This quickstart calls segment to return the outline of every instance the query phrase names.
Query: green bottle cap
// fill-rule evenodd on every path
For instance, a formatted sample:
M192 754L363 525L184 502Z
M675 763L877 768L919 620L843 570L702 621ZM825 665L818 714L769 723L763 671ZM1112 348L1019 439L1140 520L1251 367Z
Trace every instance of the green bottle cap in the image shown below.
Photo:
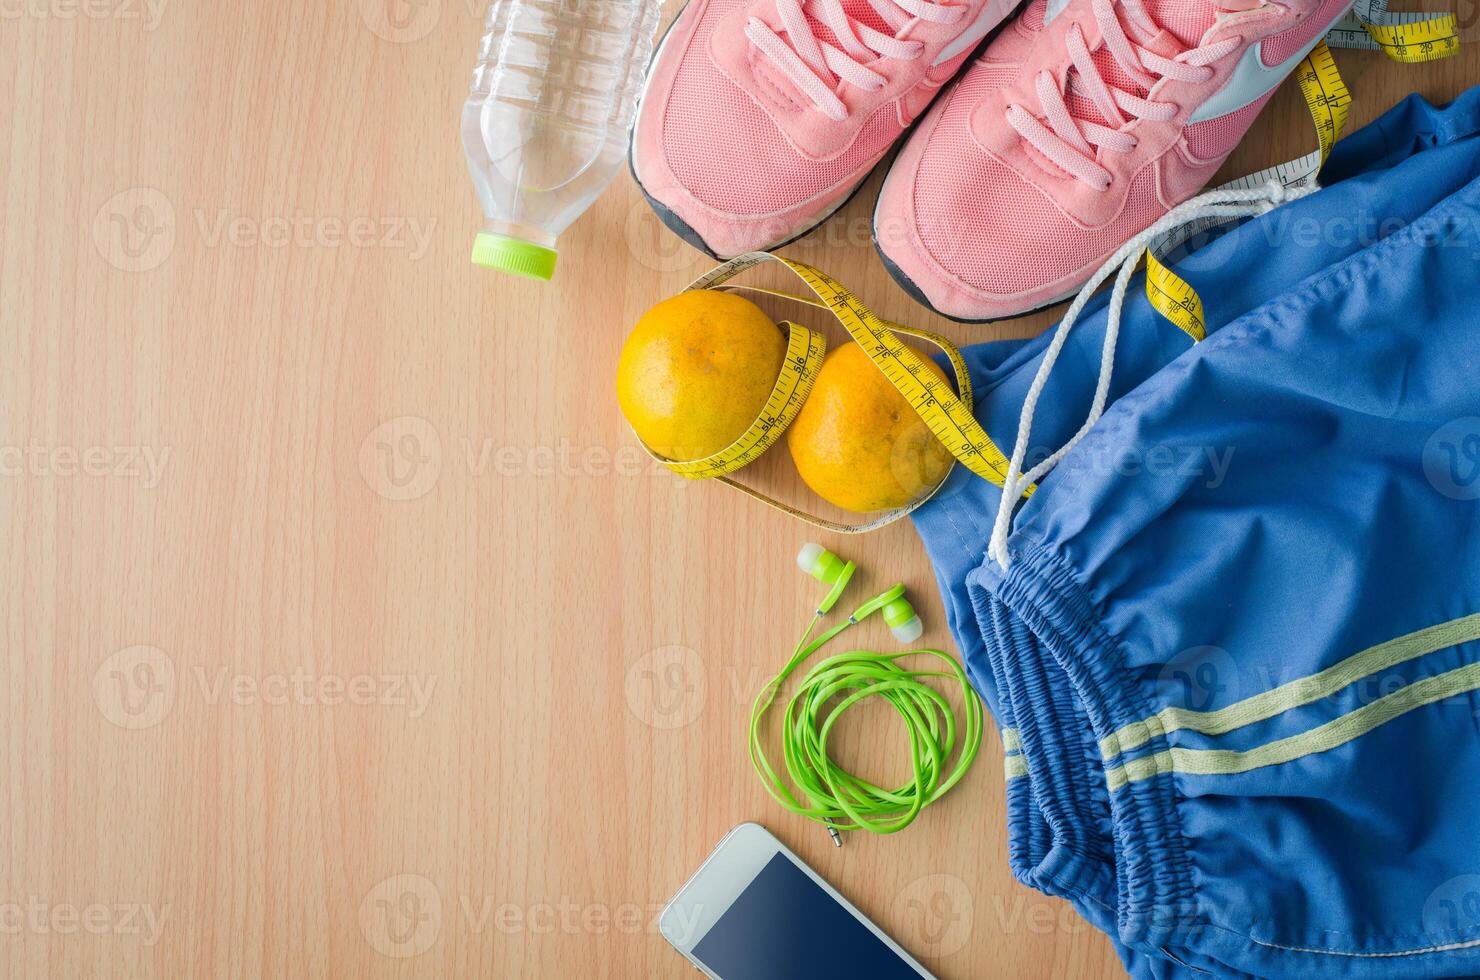
M557 251L524 240L484 231L477 236L472 253L472 262L478 265L510 273L547 281L552 278L557 258Z

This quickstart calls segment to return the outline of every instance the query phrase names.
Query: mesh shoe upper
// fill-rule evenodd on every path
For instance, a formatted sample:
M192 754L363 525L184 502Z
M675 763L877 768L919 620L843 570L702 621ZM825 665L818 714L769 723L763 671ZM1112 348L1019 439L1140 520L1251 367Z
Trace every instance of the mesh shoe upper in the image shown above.
M717 210L745 216L769 215L820 195L874 162L904 132L893 105L880 106L858 127L858 135L842 153L822 161L805 156L790 142L758 100L717 70L709 54L710 35L725 13L748 6L746 0L712 0L709 11L685 50L665 106L661 126L663 153L678 182L700 202ZM766 94L775 99L774 112L790 100L779 87ZM807 111L800 105L790 111Z
M1289 6L1257 0L1227 0L1237 10L1215 8L1211 0L1037 0L994 42L918 129L892 168L876 213L876 238L894 270L941 312L967 320L1016 315L1051 304L1071 294L1118 246L1204 186L1250 125L1274 88L1347 6L1346 0L1296 0ZM1104 19L1109 13L1129 21L1136 61L1127 68L1105 36ZM1077 154L1087 161L1077 173L1067 167ZM1087 52L1092 78L1079 76ZM1205 105L1227 110L1198 116ZM1013 126L1011 113L1032 118ZM1073 34L1083 46L1076 63ZM1133 3L1145 16L1122 10Z
M933 0L844 0L843 7L861 35L883 46L908 47L914 58L879 57L851 69L834 58L821 68L788 62L801 57L786 49L777 54L757 47L750 35L768 32L788 41L785 5L800 0L693 0L675 24L651 70L634 134L633 167L648 196L686 225L716 255L774 246L815 224L840 203L897 140L937 90L957 72L986 31L997 23L1015 0L964 0L956 5ZM842 44L825 19L816 19L811 6L804 6L807 34L819 44ZM842 105L843 119L830 116L807 73L829 79L832 87L821 95ZM897 38L874 8L881 4L896 4ZM907 16L906 7L953 18L949 25ZM879 79L877 87L854 84L860 74ZM831 72L833 63L848 70L854 82Z
M952 149L964 142L971 143L970 122L972 111L989 89L999 88L1017 73L1012 66L983 62L971 71L951 94L938 123L930 133L914 180L915 228L921 243L935 261L967 285L995 294L1012 294L1076 272L1082 261L1064 243L1075 239L1098 251L1110 251L1156 218L1155 189L1150 175L1139 175L1130 200L1137 203L1100 228L1086 229L1070 218L1048 197L998 158L988 153L973 154L969 176L963 176L961 155Z

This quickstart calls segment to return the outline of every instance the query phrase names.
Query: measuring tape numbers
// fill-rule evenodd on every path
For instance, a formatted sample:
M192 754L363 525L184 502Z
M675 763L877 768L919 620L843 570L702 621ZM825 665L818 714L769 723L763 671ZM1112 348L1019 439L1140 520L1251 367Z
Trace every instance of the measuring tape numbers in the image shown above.
M1340 74L1327 44L1323 40L1310 51L1294 72L1317 133L1318 149L1303 156L1220 185L1220 189L1246 189L1277 182L1287 187L1304 186L1314 181L1344 129L1349 115L1351 95ZM1198 343L1206 337L1206 323L1202 301L1193 287L1160 261L1157 256L1175 249L1196 236L1224 223L1227 219L1208 217L1190 222L1161 237L1148 248L1146 254L1146 295L1153 308Z
M713 455L694 461L664 461L668 468L680 476L691 479L710 479L734 472L755 461L774 444L799 413L817 378L826 349L826 340L821 334L789 321L779 325L788 331L788 344L780 373L761 413L743 434L728 446Z
M1392 60L1403 63L1421 63L1447 58L1457 53L1460 43L1456 16L1452 13L1436 14L1415 12L1394 14L1387 10L1387 0L1358 0L1351 10L1326 34L1326 42L1333 47L1366 50L1380 50Z

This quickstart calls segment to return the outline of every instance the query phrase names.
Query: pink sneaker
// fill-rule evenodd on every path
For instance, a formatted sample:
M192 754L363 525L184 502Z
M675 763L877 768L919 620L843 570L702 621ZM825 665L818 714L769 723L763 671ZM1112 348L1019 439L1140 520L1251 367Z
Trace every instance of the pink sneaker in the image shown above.
M692 0L669 29L654 60L636 118L630 156L634 176L665 223L688 242L718 258L774 248L812 229L837 209L1019 0Z
M1069 298L1121 244L1201 189L1240 140L1275 89L1353 2L1345 0L1034 0L923 120L892 166L875 211L875 243L895 278L920 301L951 318L976 321L1026 314Z

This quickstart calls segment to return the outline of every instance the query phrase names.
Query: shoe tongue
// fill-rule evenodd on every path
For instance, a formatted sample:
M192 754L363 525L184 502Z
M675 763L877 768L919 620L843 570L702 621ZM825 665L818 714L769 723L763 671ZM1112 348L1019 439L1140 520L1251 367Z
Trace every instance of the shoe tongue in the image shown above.
M878 12L868 0L842 0L842 8L852 21L869 26L883 34L890 36L895 35L895 30ZM838 48L846 53L848 49L840 44L835 34L829 26L814 15L813 10L808 8L806 15L816 37L820 41Z
M1147 37L1136 27L1137 21L1133 11L1121 10L1122 21L1135 45L1169 58L1197 45L1216 19L1216 7L1205 0L1142 0L1142 5L1159 31ZM1143 98L1148 91L1136 83L1122 67L1108 48L1102 46L1090 55L1103 81L1112 89L1118 89ZM1077 89L1072 80L1066 103L1071 113L1077 118L1091 120L1108 126L1109 121L1104 118L1088 95Z
M1142 0L1143 6L1155 24L1180 43L1181 50L1196 47L1208 29L1213 26L1217 13L1216 5L1208 0Z
M1120 90L1141 97L1146 95L1147 91L1128 75L1108 49L1102 48L1090 55L1103 82L1112 90ZM1110 121L1104 117L1082 84L1078 82L1078 73L1071 69L1069 90L1066 94L1066 106L1075 118L1110 125Z

